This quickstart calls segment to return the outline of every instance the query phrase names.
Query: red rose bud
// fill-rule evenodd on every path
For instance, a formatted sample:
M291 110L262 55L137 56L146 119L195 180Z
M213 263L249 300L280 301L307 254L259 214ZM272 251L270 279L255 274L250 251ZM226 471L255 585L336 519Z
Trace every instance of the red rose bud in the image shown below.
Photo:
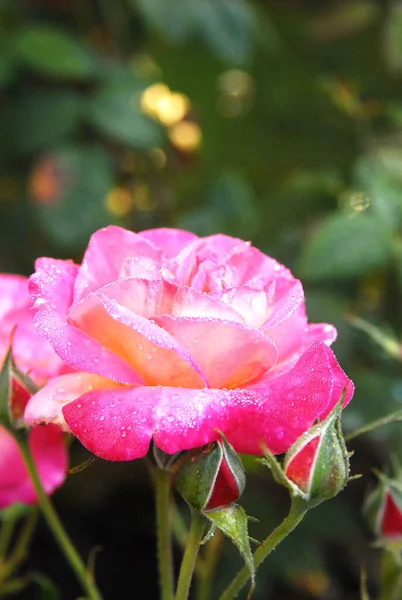
M341 407L339 403L324 421L314 426L299 438L286 454L283 468L285 475L292 485L293 489L304 497L306 501L310 501L315 504L331 498L341 491L347 482L349 470L349 456L344 441L340 425L340 417Z
M12 374L11 393L9 407L11 419L15 427L24 427L23 417L26 405L32 394L21 379Z
M217 510L232 505L241 495L245 486L245 476L242 463L230 444L221 435L221 440L188 452L185 461L176 473L175 480L178 491L191 507L201 511Z
M364 513L373 531L377 537L384 541L402 541L402 485L398 480L393 480L382 474L379 474L380 481L378 486L368 497L364 506Z

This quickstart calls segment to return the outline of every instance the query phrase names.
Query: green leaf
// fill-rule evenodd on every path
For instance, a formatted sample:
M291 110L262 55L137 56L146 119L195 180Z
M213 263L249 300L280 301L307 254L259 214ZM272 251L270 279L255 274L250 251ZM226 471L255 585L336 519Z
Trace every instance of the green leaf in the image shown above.
M303 250L298 266L300 276L312 280L335 280L340 278L360 276L373 269L383 266L388 259L389 247L389 231L379 220L364 214L358 214L352 218L341 215L334 215L327 218L315 232L307 242Z
M378 146L374 152L362 156L357 162L354 169L354 180L359 188L363 189L369 198L371 215L383 222L391 230L397 230L402 220L402 153L398 144Z
M255 193L248 181L241 176L228 170L212 181L201 195L203 204L201 208L193 208L179 217L176 224L179 228L188 229L202 236L214 233L225 233L229 235L242 237L246 230L250 238L258 226L258 212L256 208L257 204Z
M53 581L47 576L41 573L37 572L30 572L29 575L29 579L35 590L34 597L40 600L61 600L61 596L60 592Z
M402 71L402 5L398 2L394 2L390 4L387 19L384 30L384 56L387 64L391 71L398 72Z
M93 77L96 73L95 59L91 49L77 39L66 32L46 25L34 24L22 27L15 35L12 46L15 57L24 65L42 74L53 77L65 79L85 79Z
M16 72L15 63L6 56L0 54L0 87L6 87L14 78Z
M253 40L255 32L255 19L251 6L242 0L205 0L201 2L194 0L193 7L197 21L198 30L212 51L220 58L228 63L237 64L243 63L250 58L253 46Z
M45 160L52 165L59 179L58 183L59 187L55 196L45 204L39 202L36 211L43 228L47 234L59 246L77 251L77 246L82 247L86 245L88 238L95 230L108 224L111 218L106 209L105 199L113 184L113 176L111 162L109 155L103 148L96 146L66 146L46 156Z
M176 43L183 43L197 35L203 39L216 56L229 63L237 64L245 62L250 56L253 46L255 31L255 17L252 7L243 0L180 0L131 0L132 4L140 11L149 24L159 30L166 39Z
M5 124L5 128L10 144L10 149L22 153L31 153L48 148L64 140L73 133L78 124L82 111L83 102L77 94L67 91L54 91L38 92L27 94L13 103L9 117Z
M253 590L255 583L255 571L253 557L251 551L248 533L248 518L243 508L238 505L234 504L229 507L214 511L207 511L202 514L211 522L213 527L220 529L235 545L242 556L249 571Z
M135 149L148 149L160 145L162 141L162 129L154 122L140 112L139 100L141 91L145 88L143 84L134 81L130 83L112 83L101 88L90 101L87 112L87 119L101 132L107 136Z
M148 24L157 29L169 40L173 42L183 42L187 40L196 27L196 22L194 17L192 0L130 0L133 7L138 8Z

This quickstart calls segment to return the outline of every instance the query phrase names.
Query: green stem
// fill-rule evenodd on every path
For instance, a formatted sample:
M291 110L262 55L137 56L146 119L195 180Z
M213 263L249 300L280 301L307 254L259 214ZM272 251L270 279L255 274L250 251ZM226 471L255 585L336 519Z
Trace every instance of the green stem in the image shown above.
M156 509L157 531L157 548L158 562L159 578L161 593L161 600L173 600L173 561L172 550L171 527L171 478L170 474L160 469L155 469L154 474L156 489Z
M292 532L301 521L308 510L308 507L305 501L299 498L294 498L288 515L285 519L261 544L254 553L254 560L255 568L257 568L288 534ZM243 567L238 573L220 597L220 600L231 600L236 597L248 580L250 576L249 568Z
M198 558L196 571L197 579L196 600L208 600L213 596L212 591L214 583L214 577L217 565L220 558L222 546L223 546L223 536L219 530L216 530L212 538L205 547L205 552L203 556L204 560L201 562Z
M398 422L402 421L402 409L395 412L366 424L363 426L345 435L345 441L349 441L359 436L394 422Z
M206 521L204 517L199 512L192 509L191 527L189 533L186 547L181 566L175 600L187 600L198 554L200 546L204 533Z
M42 513L60 548L75 574L83 589L90 600L101 600L101 596L93 579L72 543L65 530L49 498L46 494L44 490L33 459L31 455L27 439L24 433L18 432L15 437L18 444L26 467L38 498L38 503Z

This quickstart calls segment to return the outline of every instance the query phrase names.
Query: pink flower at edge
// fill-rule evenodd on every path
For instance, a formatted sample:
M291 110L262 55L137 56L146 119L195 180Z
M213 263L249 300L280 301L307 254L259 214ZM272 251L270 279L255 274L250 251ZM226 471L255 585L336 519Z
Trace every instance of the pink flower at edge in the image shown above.
M303 288L287 269L246 242L223 235L199 238L190 233L173 229L159 229L136 233L112 226L96 232L92 237L80 266L69 261L41 258L36 262L36 273L29 278L37 332L48 340L65 363L78 372L55 378L28 402L24 418L30 423L56 423L72 433L93 453L108 460L129 460L146 455L151 439L167 453L198 447L217 439L220 430L238 452L260 454L262 441L273 453L283 453L318 419L324 418L337 402L346 386L345 406L353 395L353 385L339 366L329 346L336 337L335 328L325 324L309 325L306 318Z
M49 343L37 334L33 325L30 297L28 291L28 279L18 275L0 274L0 368L4 360L13 335L13 356L17 366L23 372L27 372L37 384L44 384L51 376L66 372L66 366L54 352ZM64 442L64 434L57 426L51 425L44 427L35 427L29 433L29 444L45 491L50 494L64 482L67 466L67 454ZM16 502L31 503L36 502L36 496L17 444L11 435L4 427L0 426L0 510ZM15 392L17 404L26 402L28 396L25 391L16 387Z

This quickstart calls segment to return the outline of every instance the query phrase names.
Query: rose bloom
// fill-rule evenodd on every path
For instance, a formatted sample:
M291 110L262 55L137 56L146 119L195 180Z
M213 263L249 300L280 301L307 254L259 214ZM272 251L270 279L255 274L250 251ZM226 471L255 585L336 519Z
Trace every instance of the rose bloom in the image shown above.
M56 355L47 341L38 336L33 326L30 297L28 291L27 279L18 275L0 274L0 368L6 356L13 331L13 356L17 367L23 372L27 372L37 384L43 384L48 378L65 370L64 362ZM17 444L12 436L4 427L0 426L0 510L16 502L31 503L36 502L36 495L27 472ZM63 435L58 427L51 425L47 427L36 427L29 432L29 444L45 491L50 494L64 481L67 465L67 455L63 440ZM27 400L28 394L13 381L14 389L13 399L19 405Z
M346 388L345 405L353 394L353 385L340 368L329 346L336 337L335 328L325 324L307 325L302 285L287 269L246 242L222 234L199 238L191 233L174 229L156 229L137 233L111 226L98 231L92 236L80 267L70 261L42 258L36 262L36 272L30 279L36 330L50 342L62 360L79 372L54 379L30 400L24 418L31 424L54 423L71 432L93 453L108 460L129 460L145 456L152 439L157 447L170 454L218 440L218 428L239 453L261 454L261 441L274 453L282 453L319 418L325 418Z

